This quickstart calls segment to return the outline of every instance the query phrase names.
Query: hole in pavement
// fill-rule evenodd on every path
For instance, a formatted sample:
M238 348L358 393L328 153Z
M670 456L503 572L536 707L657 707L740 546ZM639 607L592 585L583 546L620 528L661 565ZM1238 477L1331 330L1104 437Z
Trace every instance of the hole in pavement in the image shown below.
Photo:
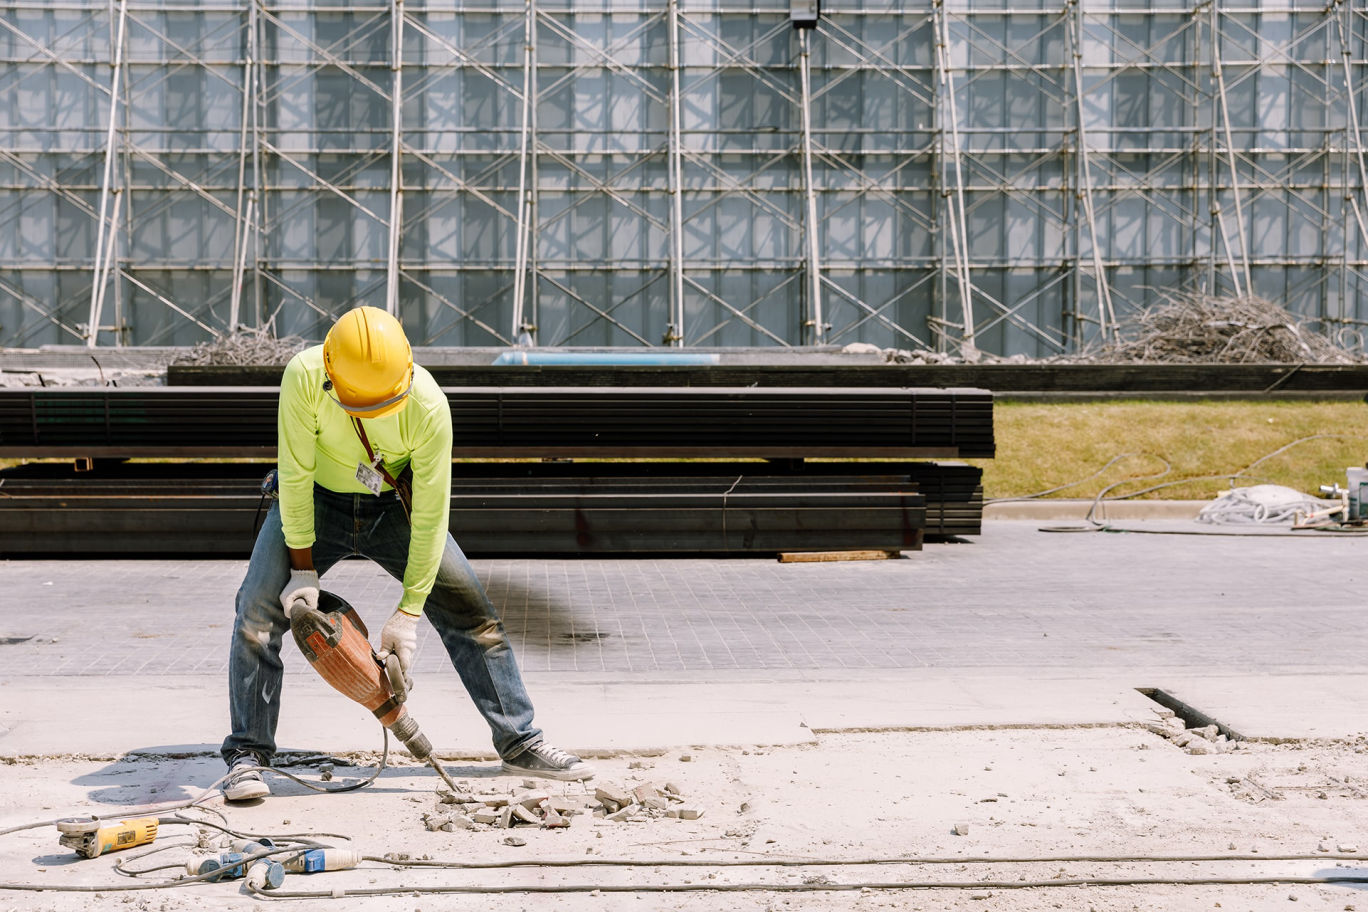
M1232 729L1226 724L1177 698L1161 689L1148 687L1137 687L1137 691L1154 702L1172 711L1190 729L1197 729L1212 725L1217 726L1217 731L1231 741L1244 741L1246 737Z

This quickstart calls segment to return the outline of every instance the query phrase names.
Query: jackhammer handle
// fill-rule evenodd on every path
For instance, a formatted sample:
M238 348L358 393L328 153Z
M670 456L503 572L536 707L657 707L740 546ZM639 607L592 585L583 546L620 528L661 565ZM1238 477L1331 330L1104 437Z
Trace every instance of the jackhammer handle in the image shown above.
M409 693L413 687L412 678L404 673L401 663L397 655L391 654L385 658L384 669L390 686L393 691L396 702L401 703L405 702Z

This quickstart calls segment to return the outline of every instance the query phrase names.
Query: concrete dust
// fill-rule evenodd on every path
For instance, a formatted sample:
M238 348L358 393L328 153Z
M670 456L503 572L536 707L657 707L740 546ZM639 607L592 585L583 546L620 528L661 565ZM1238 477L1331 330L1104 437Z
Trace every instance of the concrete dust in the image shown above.
M859 889L859 884L954 882L997 884L1083 878L1310 877L1338 871L1368 875L1350 856L1368 845L1368 761L1362 740L1305 744L1244 743L1225 754L1192 755L1150 730L1123 727L824 734L813 744L786 747L692 748L651 757L625 756L596 760L600 775L590 783L523 782L486 763L451 760L443 765L471 791L453 796L427 767L400 758L367 790L324 796L272 775L273 797L254 805L220 808L232 829L261 835L322 833L318 838L398 863L367 862L354 871L288 876L280 892L322 893L320 898L291 900L290 908L404 910L466 909L663 910L1013 910L1368 909L1362 889L1340 885L1104 886L907 890ZM115 860L136 868L183 864L197 840L196 827L170 825L153 845L85 861L60 848L52 825L0 837L0 883L104 888L93 893L0 891L0 910L63 912L87 908L144 910L258 909L270 902L243 893L241 881L132 893L109 889L141 882L114 873ZM0 771L0 828L83 813L111 814L140 803L189 799L223 773L217 757L130 757L110 761L68 758L10 761ZM473 797L538 792L548 808L576 809L566 826L428 828L433 816L476 803ZM1082 856L1323 855L1305 860L1147 864L1090 862L978 863L967 860ZM357 754L291 766L291 773L326 787L370 774ZM743 860L853 861L910 857L945 859L936 865L860 864L799 867L707 867L709 863ZM459 870L404 864L577 861L631 859L633 867L516 867ZM603 795L667 796L666 782L683 798L614 820ZM565 888L550 894L430 895L414 889L459 886ZM720 888L703 892L612 892L622 887ZM684 802L703 811L695 820L665 815L665 809ZM736 884L761 884L794 890L721 891ZM403 890L386 896L358 896L350 890ZM316 767L333 764L332 781L323 782Z

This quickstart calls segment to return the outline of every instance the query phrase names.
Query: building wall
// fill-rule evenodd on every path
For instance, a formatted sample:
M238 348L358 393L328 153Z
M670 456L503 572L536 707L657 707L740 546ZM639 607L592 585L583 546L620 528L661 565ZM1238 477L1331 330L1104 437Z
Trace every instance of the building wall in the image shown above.
M402 196L393 303L415 340L428 345L508 345L524 325L540 345L778 346L865 341L888 347L957 349L966 339L987 352L1047 355L1093 345L1169 289L1261 294L1287 305L1318 329L1357 342L1368 254L1364 140L1368 122L1368 3L1236 3L956 0L913 10L889 0L827 0L817 29L794 30L787 3L680 0L675 8L634 0L601 3L494 0L468 5L220 0L26 0L0 4L0 256L0 344L194 344L239 323L318 338L335 315L359 303L389 306L395 78L399 75ZM810 128L803 131L803 41L810 47ZM809 225L815 226L818 290L814 295Z

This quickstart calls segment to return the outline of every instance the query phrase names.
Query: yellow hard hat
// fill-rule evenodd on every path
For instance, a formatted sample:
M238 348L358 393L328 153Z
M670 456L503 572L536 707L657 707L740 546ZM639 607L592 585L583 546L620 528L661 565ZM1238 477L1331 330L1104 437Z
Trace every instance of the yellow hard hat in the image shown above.
M335 394L333 398L350 414L362 418L377 418L396 412L404 406L413 380L413 362L411 348L398 320L386 311L363 305L350 311L340 318L326 336L323 348L324 367Z

